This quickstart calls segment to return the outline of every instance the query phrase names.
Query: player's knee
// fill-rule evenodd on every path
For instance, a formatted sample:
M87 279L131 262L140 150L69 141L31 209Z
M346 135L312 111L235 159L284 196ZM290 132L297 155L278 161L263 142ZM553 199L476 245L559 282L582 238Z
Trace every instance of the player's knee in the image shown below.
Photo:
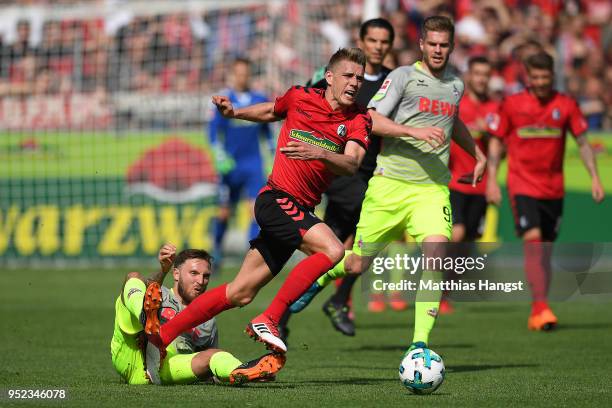
M129 272L126 276L125 280L126 282L130 279L134 278L142 280L144 280L142 276L139 272Z
M200 352L195 355L191 361L191 367L192 371L197 377L201 379L205 379L209 377L210 373L210 368L209 366L211 353L207 351L208 352Z
M337 243L330 243L326 249L325 248L325 253L328 257L332 263L336 264L341 261L344 256L345 252L345 250L343 246L340 242L335 242Z
M542 234L540 229L538 228L531 228L524 233L522 237L524 241L541 241L542 239Z

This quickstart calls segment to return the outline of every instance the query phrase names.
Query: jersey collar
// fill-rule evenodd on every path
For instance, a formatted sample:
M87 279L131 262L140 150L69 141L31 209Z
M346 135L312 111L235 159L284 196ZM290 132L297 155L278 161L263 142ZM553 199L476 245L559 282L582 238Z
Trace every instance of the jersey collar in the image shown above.
M413 65L418 71L432 79L439 81L443 81L447 79L448 73L448 66L445 68L443 76L440 78L438 78L434 76L426 70L423 66L422 61L418 60L420 61L416 61Z
M384 73L382 71L377 74L372 74L364 73L364 78L366 81L373 82L379 81L382 77Z

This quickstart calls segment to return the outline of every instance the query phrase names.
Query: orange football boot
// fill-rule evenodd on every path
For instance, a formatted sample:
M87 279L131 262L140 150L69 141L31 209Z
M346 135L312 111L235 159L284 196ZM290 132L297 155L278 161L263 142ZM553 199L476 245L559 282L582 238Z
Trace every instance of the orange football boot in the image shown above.
M531 314L528 320L528 329L536 331L548 331L552 330L557 326L558 320L550 308L546 308L538 313Z
M276 373L283 367L286 361L286 358L284 354L270 353L245 363L241 365L232 371L229 378L231 385L240 385L249 382L263 382L274 381Z

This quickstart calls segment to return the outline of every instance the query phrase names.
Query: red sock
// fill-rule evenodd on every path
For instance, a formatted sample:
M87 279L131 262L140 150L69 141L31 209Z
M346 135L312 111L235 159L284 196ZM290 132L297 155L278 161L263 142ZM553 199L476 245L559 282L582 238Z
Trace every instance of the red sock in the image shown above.
M549 308L547 301L534 301L533 303L532 301L531 314L534 315L541 313L544 310Z
M537 240L529 240L524 242L525 261L525 268L526 276L532 292L533 307L541 311L542 305L546 305L548 288L548 275L545 267L544 258L545 251L542 242Z
M269 306L263 313L274 322L278 323L281 317L292 303L296 301L316 280L334 266L333 262L323 253L315 253L298 263L289 274L273 300Z
M204 323L223 311L230 309L234 307L229 301L226 296L226 290L227 284L223 284L198 296L184 309L174 317L161 326L160 331L160 337L166 346L182 333L190 330L200 324Z
M545 273L545 284L546 294L548 294L551 280L552 272L552 267L551 262L553 247L553 242L543 242L542 245L543 250L542 251L542 261L543 269Z

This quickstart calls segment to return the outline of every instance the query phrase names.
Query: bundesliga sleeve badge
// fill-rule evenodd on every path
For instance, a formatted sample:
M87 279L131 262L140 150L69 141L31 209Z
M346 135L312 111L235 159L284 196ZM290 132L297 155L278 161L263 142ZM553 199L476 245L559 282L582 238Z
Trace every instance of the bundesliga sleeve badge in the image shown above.
M372 99L376 101L381 100L386 94L389 88L392 81L392 79L387 78L389 79L385 79L385 80L377 92Z

